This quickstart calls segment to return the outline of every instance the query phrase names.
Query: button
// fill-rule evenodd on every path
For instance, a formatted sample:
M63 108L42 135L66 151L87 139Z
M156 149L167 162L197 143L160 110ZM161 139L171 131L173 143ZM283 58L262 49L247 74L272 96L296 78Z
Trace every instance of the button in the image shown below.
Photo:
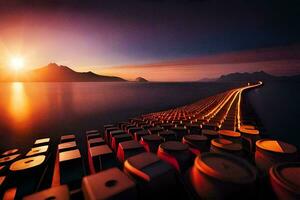
M136 186L134 182L130 179L122 172L117 168L113 168L88 176L84 177L82 183L82 189L84 196L85 200L104 199L137 199L137 195Z

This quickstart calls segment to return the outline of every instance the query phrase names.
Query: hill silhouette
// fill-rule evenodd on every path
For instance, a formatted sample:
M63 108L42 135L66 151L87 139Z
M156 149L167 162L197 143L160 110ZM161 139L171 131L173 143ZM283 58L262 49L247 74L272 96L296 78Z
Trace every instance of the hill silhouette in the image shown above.
M263 71L258 71L260 72L247 73L249 72L241 73L232 73L225 75L223 75L216 80L216 81L221 82L248 82L267 81L282 81L280 80L289 81L300 81L300 75L290 76L275 76L267 73Z
M90 71L88 72L77 72L66 66L55 64L57 63L51 63L47 65L47 66L33 70L25 72L24 73L17 76L9 76L11 77L6 76L5 78L0 79L0 80L9 81L22 81L43 82L106 82L125 81L127 81L119 77L111 76L105 76L96 74Z
M138 77L134 80L137 82L149 82L149 81L142 77Z

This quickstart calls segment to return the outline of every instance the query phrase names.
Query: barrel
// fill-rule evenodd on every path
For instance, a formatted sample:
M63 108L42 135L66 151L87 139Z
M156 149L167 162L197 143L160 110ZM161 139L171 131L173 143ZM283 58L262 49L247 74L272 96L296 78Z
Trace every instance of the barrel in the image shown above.
M235 155L242 156L242 145L239 143L235 143L230 140L225 139L221 138L217 138L212 140L211 141L211 145L210 150L211 152L220 153L230 153Z
M32 193L35 192L39 185L43 171L45 168L46 156L44 155L39 155L37 156L29 157L22 159L18 160L11 164L9 168L10 172L10 180L14 180L13 183L17 188L16 199L20 199L19 198Z
M297 149L296 147L292 145L278 140L268 139L261 139L256 142L255 161L256 165L261 172L267 173L270 168L274 165L278 163L285 162L292 162L297 160Z
M159 150L158 148L157 154L159 158L165 161L175 168L178 172L183 172L189 168L192 164L194 156L189 150L189 146L180 142L174 141L169 141L163 143L159 145Z
M286 162L288 163L284 163L278 164L270 168L269 172L271 187L272 185L272 189L279 200L291 199L292 200L300 199L300 162Z
M220 138L228 139L226 140L231 140L233 142L241 142L241 134L238 132L237 132L230 130L220 130L218 131Z
M191 185L199 199L251 199L255 198L256 191L255 182L257 178L257 173L254 167L245 160L239 157L233 156L229 154L225 153L204 153L196 157L195 161L193 166L189 172L189 180Z
M250 125L245 126L241 126L239 129L240 134L241 132L242 138L242 143L245 150L251 153L254 152L255 148L255 145L256 141L260 139L260 134L259 130L256 130L254 126L254 130L253 128L252 130Z
M197 134L193 134L191 135L187 135L183 137L182 142L182 143L187 144L188 144L191 151L193 153L197 155L208 150L208 147L207 142L208 138L206 136Z
M202 134L207 137L209 141L211 140L219 137L219 135L217 131L206 129L202 129Z
M151 134L151 135L142 136L142 137L140 141L141 144L145 146L143 147L149 152L156 153L160 144L163 142L163 138L162 137L155 134Z
M124 164L124 171L135 180L141 192L141 199L152 199L157 198L157 194L159 194L159 198L165 198L169 199L171 197L176 197L176 190L178 190L177 185L177 181L175 171L172 167L165 162L160 159L153 153L146 152L131 157L126 160Z

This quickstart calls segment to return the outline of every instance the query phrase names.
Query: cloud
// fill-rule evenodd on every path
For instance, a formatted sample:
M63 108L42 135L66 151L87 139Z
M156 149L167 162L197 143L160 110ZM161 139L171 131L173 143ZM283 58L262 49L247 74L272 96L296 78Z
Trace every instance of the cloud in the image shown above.
M291 75L300 73L300 49L298 44L293 46L276 48L261 49L227 53L214 55L190 58L166 61L140 65L131 65L111 67L100 70L97 72L104 74L111 75L115 75L130 79L133 79L139 76L155 81L195 81L204 78L215 78L221 75L234 72L250 72L263 70L275 75Z

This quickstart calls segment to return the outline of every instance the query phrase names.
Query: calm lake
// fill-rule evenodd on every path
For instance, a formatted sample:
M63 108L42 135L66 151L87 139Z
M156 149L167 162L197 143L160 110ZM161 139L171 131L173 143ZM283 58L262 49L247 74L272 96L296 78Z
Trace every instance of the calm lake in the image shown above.
M80 134L86 130L95 129L101 129L104 124L112 123L124 120L151 112L163 110L193 102L203 98L231 88L233 84L209 83L132 83L134 82L122 83L80 82L73 83L16 83L0 83L0 111L1 115L0 128L0 141L1 149L15 147L21 148L32 144L37 137L45 137L58 138L60 135L69 133Z
M193 102L205 97L221 92L233 87L235 85L228 83L111 83L90 82L86 83L0 83L0 111L1 115L0 126L0 144L1 150L14 147L25 147L32 144L37 137L46 137L57 138L61 135L70 133L81 134L86 130L95 129L101 129L104 124L112 123L125 120L129 118L156 111L168 109ZM272 83L264 86L249 93L250 99L266 128L271 134L294 144L299 144L299 136L297 123L299 120L299 105L300 99L297 93L300 89L299 84L283 83Z

